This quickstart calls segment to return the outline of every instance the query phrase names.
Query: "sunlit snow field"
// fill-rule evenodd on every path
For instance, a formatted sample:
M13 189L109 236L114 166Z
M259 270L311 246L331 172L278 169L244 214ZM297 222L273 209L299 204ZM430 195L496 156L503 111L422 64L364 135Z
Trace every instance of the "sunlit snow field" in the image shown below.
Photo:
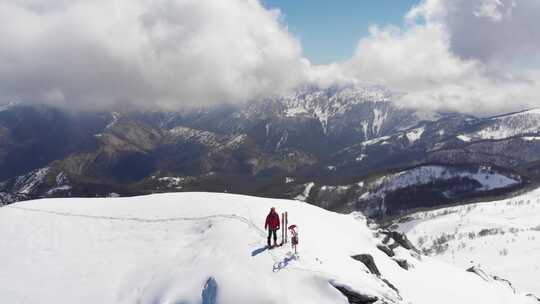
M406 233L413 242L426 253L430 254L463 268L473 263L480 264L491 273L509 280L518 288L540 295L540 284L538 280L538 274L540 270L540 189L527 194L505 200L454 207L433 211L416 213L412 215L412 220L400 225L400 230Z

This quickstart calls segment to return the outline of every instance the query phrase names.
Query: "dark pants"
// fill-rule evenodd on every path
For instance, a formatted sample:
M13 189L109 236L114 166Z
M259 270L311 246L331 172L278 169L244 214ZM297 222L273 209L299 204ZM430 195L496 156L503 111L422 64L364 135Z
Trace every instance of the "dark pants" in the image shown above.
M274 245L275 244L277 243L277 230L274 230L268 229L268 235L267 242L268 246L271 246L271 241L270 243L272 235L273 234Z

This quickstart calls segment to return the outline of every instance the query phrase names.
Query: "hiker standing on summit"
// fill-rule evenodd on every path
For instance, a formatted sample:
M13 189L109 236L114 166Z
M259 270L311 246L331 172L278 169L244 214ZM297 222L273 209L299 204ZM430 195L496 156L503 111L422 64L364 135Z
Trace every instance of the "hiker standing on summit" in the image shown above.
M269 248L271 248L271 240L273 234L274 246L277 246L277 232L280 228L280 219L278 213L276 212L274 207L272 207L269 214L267 215L265 225L265 229L268 229L268 234L267 243Z

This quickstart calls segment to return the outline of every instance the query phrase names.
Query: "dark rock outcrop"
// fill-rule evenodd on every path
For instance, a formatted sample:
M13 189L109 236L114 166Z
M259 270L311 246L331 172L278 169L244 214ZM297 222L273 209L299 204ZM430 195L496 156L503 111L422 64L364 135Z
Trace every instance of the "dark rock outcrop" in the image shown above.
M516 291L515 287L513 285L509 280L502 278L498 276L493 276L493 279L498 282L505 284L515 293Z
M202 304L216 304L217 302L218 289L218 285L214 278L210 277L206 282L201 295L202 299Z
M412 267L406 259L400 259L394 258L393 260L402 268L405 270L408 270Z
M476 266L472 266L465 271L475 274L485 281L488 282L492 281L493 279L492 277L483 270L480 268Z
M379 300L378 298L374 296L364 295L354 291L352 291L346 287L332 284L332 286L342 293L348 300L350 304L369 304L377 302Z
M380 250L390 257L392 257L396 254L393 251L393 249L386 245L382 244L378 244L377 247Z
M368 269L371 273L380 276L381 274L376 265L374 260L372 256L368 254L358 254L360 255L356 255L352 256L353 259L362 262Z
M408 250L411 250L418 253L419 251L412 243L407 237L405 234L397 231L382 231L382 233L386 235L383 241L383 244L387 244L392 240L395 242L387 246L391 247L390 248L394 249L400 246Z
M526 295L527 297L532 298L532 299L538 301L536 302L540 303L540 298L531 293L530 293Z
M382 281L389 287L397 293L399 297L399 291L391 282L386 279L383 278Z

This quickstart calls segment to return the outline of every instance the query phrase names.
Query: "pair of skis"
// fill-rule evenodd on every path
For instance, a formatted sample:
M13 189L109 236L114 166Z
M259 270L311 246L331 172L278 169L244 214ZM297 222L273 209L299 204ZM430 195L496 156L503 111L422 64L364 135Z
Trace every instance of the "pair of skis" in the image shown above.
M284 246L282 245L288 243L288 234L287 230L288 224L288 212L284 212L283 214L282 212L281 223L281 233L282 238L281 243L279 246Z

